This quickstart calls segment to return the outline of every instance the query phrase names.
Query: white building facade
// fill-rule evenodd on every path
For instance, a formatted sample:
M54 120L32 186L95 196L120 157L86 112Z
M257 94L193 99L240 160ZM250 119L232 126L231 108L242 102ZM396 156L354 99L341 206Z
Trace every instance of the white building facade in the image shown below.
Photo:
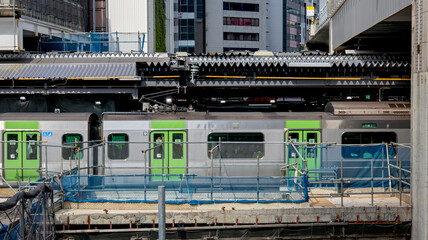
M263 50L267 50L275 52L293 52L302 50L306 38L305 7L308 5L307 0L224 0L220 1L206 1L205 11L206 25L206 52L225 52L231 50L240 51L247 50L252 51Z
M127 42L125 33L129 33L129 42L135 42L135 33L145 33L146 35L143 41L144 45L143 50L145 52L154 52L155 48L154 43L155 39L154 32L154 0L107 0L107 32L113 33L116 32L122 33L120 42L119 50L125 52L135 49L135 46L125 43Z
M267 49L267 41L266 37L267 27L267 6L268 0L226 0L222 1L205 1L206 35L206 52L225 52L231 50L244 50L255 51L263 49Z

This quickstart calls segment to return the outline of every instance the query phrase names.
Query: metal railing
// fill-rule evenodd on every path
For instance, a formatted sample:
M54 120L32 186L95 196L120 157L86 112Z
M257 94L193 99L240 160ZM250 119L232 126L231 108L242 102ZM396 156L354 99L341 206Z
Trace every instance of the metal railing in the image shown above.
M41 165L37 168L5 168L3 165L2 170L16 169L21 172L30 169L37 170L41 177L51 177L76 168L77 177L75 183L77 187L71 191L76 197L80 194L87 194L88 190L79 191L82 186L93 180L98 184L106 182L95 179L99 176L123 175L130 180L129 175L133 175L143 183L142 196L147 196L147 192L160 182L167 183L173 180L179 185L172 184L171 191L194 192L206 187L204 198L208 200L216 200L216 192L222 189L218 187L224 182L229 181L228 189L232 189L234 184L242 186L246 184L251 190L248 199L258 201L267 199L265 192L276 191L277 195L271 195L270 198L286 200L292 192L297 192L305 198L303 189L307 188L312 198L327 197L340 197L343 205L343 197L358 194L371 194L372 202L375 194L387 194L397 196L402 203L403 194L408 194L410 190L410 147L398 144L363 145L358 147L354 145L341 145L330 143L265 142L180 142L182 151L188 152L184 165L170 165L174 160L162 156L158 165L153 164L154 152L161 148L161 155L165 154L165 149L172 150L176 142L117 142L104 140L99 141L68 143L73 145L51 145L44 142L38 142ZM112 159L113 147L119 144L127 153L123 159ZM326 194L315 192L319 188L336 190ZM135 190L134 186L124 184L125 192ZM274 182L275 190L268 189L266 185L268 181ZM346 191L355 188L366 189L358 193ZM232 159L227 157L240 155L248 158ZM71 149L66 160L64 153L64 149ZM28 176L22 176L18 182L25 182ZM308 183L304 186L303 179L307 175ZM83 195L74 199L81 201ZM196 195L187 195L188 200ZM244 149L253 153L243 153ZM3 180L7 183L7 179L2 175ZM26 143L35 141L19 142L13 143ZM261 152L259 146L264 146Z
M64 200L64 190L62 182L63 177L70 174L77 174L75 169L70 171L66 171L60 174L47 178L40 179L35 182L29 182L24 186L19 186L19 192L5 202L0 203L0 239L56 239L55 224L55 212L58 207L62 207Z
M142 52L144 48L145 38L146 34L138 32L104 32L100 33L96 32L85 32L83 33L66 33L52 34L49 36L41 36L39 50L44 51L70 51L93 52Z

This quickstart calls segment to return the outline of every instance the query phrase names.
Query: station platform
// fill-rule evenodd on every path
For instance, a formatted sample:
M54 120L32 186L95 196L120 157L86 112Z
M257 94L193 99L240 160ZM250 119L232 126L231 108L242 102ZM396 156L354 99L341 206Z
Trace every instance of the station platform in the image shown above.
M349 195L343 198L343 207L341 197L320 197L316 195L311 196L309 202L299 203L271 203L267 204L255 203L229 203L196 205L184 204L166 204L166 223L170 225L175 224L193 225L197 224L211 226L225 224L229 225L248 224L288 224L311 223L354 222L397 223L411 221L411 212L408 195L403 194L401 205L398 197L387 194L373 194L373 207L371 194L361 194L359 195ZM65 229L70 228L66 225L92 225L116 225L153 224L157 225L157 203L136 203L88 202L84 203L64 202L64 208L56 212L55 216L57 224L65 226ZM351 189L354 193L359 190Z

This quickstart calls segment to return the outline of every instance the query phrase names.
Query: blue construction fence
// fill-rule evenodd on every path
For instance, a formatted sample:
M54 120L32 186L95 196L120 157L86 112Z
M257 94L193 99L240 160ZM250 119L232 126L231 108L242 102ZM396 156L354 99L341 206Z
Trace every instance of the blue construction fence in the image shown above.
M76 51L93 52L142 52L144 48L145 37L145 33L133 32L134 33L116 32L88 32L84 33L64 33L52 34L48 36L41 36L38 47L40 51L50 52L51 51L69 51L74 52Z
M326 186L329 184L315 184L318 182L324 182L330 180L338 180L345 179L343 186L347 188L370 187L373 181L373 187L389 187L390 181L393 188L396 187L400 179L410 183L411 159L411 148L403 145L385 144L367 145L363 146L347 145L329 145L323 144L303 145L295 144L296 148L307 161L314 161L314 163L308 163L308 170L309 180L312 184L309 186ZM298 163L297 168L304 169L306 165L299 159L288 158L289 164L296 160ZM410 186L403 183L402 188L407 188ZM309 166L318 166L313 169ZM288 171L292 172L295 170L291 169Z
M284 159L284 166L289 166L282 176L222 176L176 175L143 175L74 175L62 176L61 181L65 201L82 202L126 202L157 203L157 186L166 186L166 202L172 204L202 204L231 202L236 203L271 203L278 202L295 203L308 201L311 188L333 187L336 189L341 186L348 188L380 187L387 189L392 187L401 189L411 187L404 182L410 183L410 156L411 150L408 146L385 144L358 146L352 145L296 144L298 155L289 151L286 155L295 156ZM307 165L302 161L300 157L306 158ZM263 166L262 160L259 166Z
M84 175L66 176L62 179L66 201L81 202L123 202L156 203L158 196L158 186L165 186L166 194L166 203L171 204L180 204L187 203L193 205L219 203L273 203L277 202L292 203L305 202L309 200L307 184L308 184L307 176L295 177L212 177L190 175L174 175L118 175L98 176Z

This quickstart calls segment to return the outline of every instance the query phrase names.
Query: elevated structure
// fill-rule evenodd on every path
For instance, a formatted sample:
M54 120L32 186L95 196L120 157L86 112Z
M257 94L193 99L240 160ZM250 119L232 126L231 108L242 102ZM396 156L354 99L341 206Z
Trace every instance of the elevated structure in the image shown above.
M227 54L179 56L163 54L123 53L73 53L51 54L5 54L0 56L0 99L9 99L13 102L18 101L21 107L20 97L26 97L25 102L40 99L63 97L71 99L77 95L81 98L87 98L91 104L115 100L117 108L108 111L120 110L124 111L141 110L141 105L138 101L143 96L158 101L165 102L165 96L174 98L173 104L186 107L190 105L202 107L213 104L223 106L231 104L239 106L253 104L277 103L292 105L306 104L322 111L326 102L333 100L409 100L410 91L410 64L408 56L398 55L342 55L332 56L313 54L257 52L243 55ZM158 91L170 91L167 93L156 95ZM221 104L224 100L228 104Z
M25 0L21 1L9 0L2 0L0 3L0 51L17 51L30 50L37 51L38 37L41 35L49 35L57 33L86 32L88 17L87 2L83 0L54 0L50 1L34 0Z
M331 53L348 49L360 51L383 52L410 52L411 30L411 0L405 0L323 0L319 2L320 9L315 24L311 26L311 36L307 44L312 49L320 49L327 50Z

